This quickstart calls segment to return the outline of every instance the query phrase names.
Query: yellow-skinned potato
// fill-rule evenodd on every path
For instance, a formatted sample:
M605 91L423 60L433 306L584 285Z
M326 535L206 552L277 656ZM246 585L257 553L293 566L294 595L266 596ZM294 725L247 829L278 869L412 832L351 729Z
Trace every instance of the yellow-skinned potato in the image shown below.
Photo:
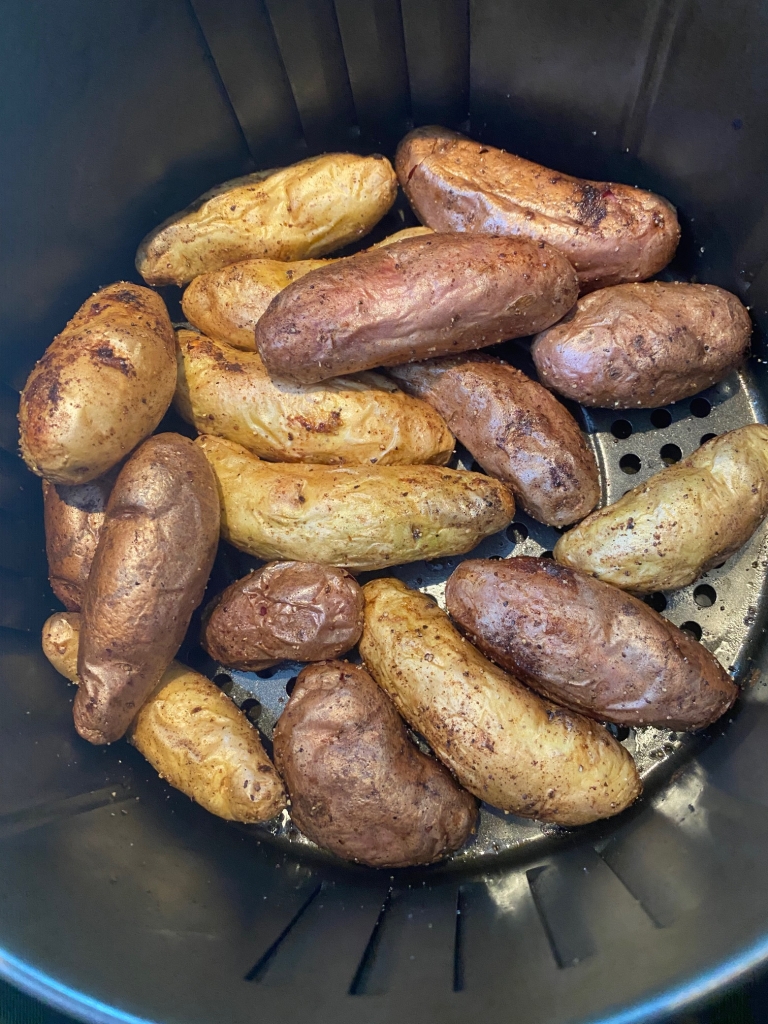
M377 579L363 587L366 603L364 631L359 646L367 670L391 698L407 722L427 740L435 754L451 769L460 783L478 798L512 813L566 825L579 825L615 815L632 804L642 788L632 757L600 724L556 706L532 693L510 675L490 662L459 633L431 598L393 579Z
M559 563L591 574L605 581L634 592L643 593L686 586L707 570L719 564L745 544L768 512L768 426L753 424L732 431L711 440L686 459L661 471L608 507L594 512L558 541L553 554Z
M285 168L261 172L217 186L179 214L172 216L143 239L136 254L136 268L149 285L184 284L197 276L254 257L282 260L298 260L321 256L364 236L393 205L398 186L391 163L382 156L361 157L347 152L317 156Z
M241 352L190 330L177 331L179 362L175 405L181 416L203 433L215 434L242 445L262 459L281 462L301 462L340 465L365 464L446 464L454 449L454 439L444 420L427 402L406 395L384 377L373 372L332 379L317 385L295 385L273 382L257 352Z
M255 351L255 325L274 297L293 281L326 264L328 260L317 259L297 260L288 264L276 259L253 259L239 262L220 270L198 276L189 284L182 297L182 308L187 320L208 336L241 349ZM400 231L375 244L372 248L380 248L404 239L432 233L430 228L412 227Z
M281 780L263 749L258 732L234 703L207 678L174 661L164 674L158 686L140 709L128 732L128 739L168 783L184 793L211 813L228 820L250 823L269 820L286 806L286 794ZM44 653L56 670L78 685L77 664L81 615L74 613L56 613L44 624L42 641Z
M501 483L483 475L430 466L330 467L265 462L235 443L206 434L196 440L207 457L217 479L221 503L221 536L238 548L264 560L314 561L361 572L419 560L462 554L474 548L481 539L506 527L514 516L514 502L510 491Z

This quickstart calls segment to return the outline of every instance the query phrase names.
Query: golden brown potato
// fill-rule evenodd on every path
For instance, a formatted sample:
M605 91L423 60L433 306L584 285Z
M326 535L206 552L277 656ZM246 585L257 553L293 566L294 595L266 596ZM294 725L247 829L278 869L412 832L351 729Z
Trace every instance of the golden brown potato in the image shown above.
M381 375L370 373L332 379L317 385L295 385L272 382L257 352L243 353L191 331L181 330L177 334L179 365L175 405L181 416L202 433L216 434L242 445L260 457L271 461L334 464L445 464L454 449L454 438L440 415L426 403L407 396Z
M108 498L117 475L115 468L104 476L83 485L55 485L43 479L45 534L50 583L53 591L68 611L81 611L85 587L103 524Z
M331 260L297 260L290 263L269 259L255 259L242 261L195 278L185 290L182 300L182 308L188 321L209 337L241 349L255 351L255 325L274 297L293 281L318 268L327 265ZM375 244L372 248L381 248L403 239L433 233L427 227L405 228Z
M109 743L123 736L137 710L162 676L181 643L194 610L201 601L217 549L219 530L219 505L215 479L199 448L192 441L175 434L159 434L148 439L123 467L111 493L100 538L85 591L78 671L82 683L74 705L75 726L82 737L93 743Z
M298 260L323 255L366 235L393 205L398 187L391 163L381 155L363 157L348 153L334 153L311 158L285 168L260 172L227 182L204 194L187 209L171 217L145 237L136 255L136 267L148 285L183 284L200 275L252 257L282 260Z
M226 819L246 823L256 823L273 817L285 807L286 797L282 782L263 749L258 732L232 701L209 680L174 660L167 669L155 691L148 697L128 731L128 739L170 785L184 793L211 813ZM43 626L43 651L58 672L79 685L77 666L81 616L75 613L56 613Z
M176 384L175 344L173 331L163 300L151 290L121 281L94 294L54 340L31 372L21 396L19 412L21 452L30 470L56 484L81 484L98 478L119 462L156 428L171 402Z
M223 665L246 671L257 671L277 664L284 660L312 662L336 658L353 648L361 636L363 621L363 597L359 585L345 570L316 563L291 561L269 563L232 584L206 610L200 643L209 654Z
M483 475L429 466L348 467L344 468L266 463L232 442L204 434L197 442L210 462L217 479L221 504L221 535L234 546L260 558L320 562L360 572L415 561L465 553L477 545L481 539L506 527L515 513L512 493L501 483Z
M499 149L479 143L444 128L433 126L416 129L405 136L398 147L395 164L401 185L420 220L437 231L456 231L521 236L550 243L565 255L577 271L583 292L625 281L641 281L654 275L672 259L681 234L674 207L661 197L628 185L585 180L559 173Z
M560 528L584 517L600 499L599 473L594 457L571 414L543 387L512 366L485 355L468 355L413 363L391 368L388 373L406 392L431 403L446 420L454 434L487 472L509 484L521 509L540 521Z
M559 539L553 553L557 561L620 587L642 593L683 587L726 559L747 542L768 512L768 426L754 423L712 439L687 458L650 478L646 483L628 492L617 502L595 512Z
M748 312L736 296L713 285L653 282L641 284L626 284L600 290L581 298L573 312L558 324L536 336L531 352L542 384L586 406L621 408L661 406L688 397L723 379L746 358L752 327Z
M617 591L614 587L545 559L517 557L502 561L466 560L454 571L447 584L445 596L447 611L483 653L547 698L596 719L631 726L654 726L680 731L700 730L718 719L733 703L739 691L713 654L635 597Z
M487 235L435 234L409 239L332 262L292 283L275 297L256 325L256 345L271 376L302 383L312 383L332 376L470 350L539 331L559 320L577 300L577 280L572 267L560 253L543 243Z
M583 824L620 813L638 797L642 787L632 757L603 727L584 717L555 706L537 696L487 659L459 634L433 600L393 579L377 579L363 587L366 603L364 631L359 647L366 667L412 727L423 736L464 787L483 800L506 811L564 825Z
M471 834L477 815L477 803L437 761L420 752L408 738L404 724L387 697L364 669L338 660L305 668L299 675L290 699L275 728L273 756L290 794L292 821L308 838L339 856L375 867L396 867L432 863L461 846Z

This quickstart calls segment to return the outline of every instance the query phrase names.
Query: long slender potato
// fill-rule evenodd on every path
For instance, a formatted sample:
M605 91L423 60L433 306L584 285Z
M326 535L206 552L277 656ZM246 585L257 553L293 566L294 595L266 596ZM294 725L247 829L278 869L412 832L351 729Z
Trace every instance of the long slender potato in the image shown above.
M293 385L273 382L257 352L237 352L229 346L188 330L177 331L179 362L175 405L180 414L202 433L215 434L241 444L260 457L271 461L334 464L445 464L453 451L454 439L440 414L426 402L406 395L383 376L371 373L332 379L317 385Z
M611 505L592 513L558 541L553 551L557 561L625 589L641 593L684 587L737 551L750 538L768 513L768 425L752 424L729 432L708 442L684 460L661 471Z
M254 259L242 261L212 272L199 275L189 284L182 297L182 309L188 321L208 336L241 349L255 351L255 325L274 297L291 283L313 270L326 265L330 260L319 259L297 260L290 263L272 259ZM404 239L432 233L430 228L413 227L401 230L373 245L372 249L381 248Z
M484 475L429 466L331 467L268 463L259 459L237 444L205 434L196 441L211 464L219 485L222 536L236 547L260 558L320 562L362 572L418 560L462 554L476 546L482 538L507 526L514 515L514 499L505 485Z
M263 749L258 732L232 701L207 678L175 661L168 668L157 687L140 709L127 734L129 740L171 786L180 790L211 813L228 820L253 823L271 819L285 807L286 795L281 780ZM74 613L56 613L44 623L42 641L45 655L57 671L74 683L79 684L77 664L81 615Z
M601 725L543 700L488 660L457 632L444 612L429 597L393 579L377 579L363 587L366 600L365 625L359 648L368 671L391 698L408 723L426 738L436 755L450 768L464 787L484 801L516 814L566 825L578 825L615 815L633 803L642 788L632 757Z

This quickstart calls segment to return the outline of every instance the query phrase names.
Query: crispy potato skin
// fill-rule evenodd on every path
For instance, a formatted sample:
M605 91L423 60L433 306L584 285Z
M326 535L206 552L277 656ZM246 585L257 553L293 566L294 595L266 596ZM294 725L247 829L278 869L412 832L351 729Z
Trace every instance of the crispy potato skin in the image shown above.
M334 153L311 158L282 169L261 172L220 185L148 234L138 248L135 267L149 285L186 284L196 276L254 257L278 260L300 260L324 255L365 235L394 204L398 184L391 164L382 156L363 157L348 153Z
M477 801L459 786L441 764L419 751L408 739L403 722L384 693L364 669L337 660L307 667L300 673L290 699L274 730L274 759L290 793L293 823L317 844L343 858L376 867L401 867L435 862L464 843L472 831L477 817Z
M576 269L582 291L652 277L672 259L681 234L675 209L660 196L626 185L585 180L556 172L494 147L484 145L446 129L433 126L414 130L404 137L398 148L395 163L401 185L420 221L440 232L455 231L520 236L548 242L562 252Z
M331 260L298 260L288 264L280 260L254 259L239 262L210 273L197 276L185 290L182 300L182 309L188 321L209 337L244 350L255 351L255 325L276 295L291 283L311 271L328 264ZM372 248L381 248L404 239L433 233L429 228L413 227L401 230L375 244Z
M559 563L591 574L604 581L635 592L646 593L686 586L712 567L718 565L744 545L768 513L768 426L754 423L712 439L687 458L650 478L646 483L628 492L617 502L595 512L558 540L553 553Z
M364 603L360 587L351 575L342 569L315 563L293 561L269 563L232 584L214 601L206 614L201 637L201 644L210 655L224 665L242 670L255 671L289 660L313 662L337 658L355 646L362 632Z
M626 284L600 290L581 298L573 312L560 323L537 335L531 351L542 384L583 405L612 408L657 407L688 397L723 379L747 357L752 326L747 310L735 295L713 285L652 282L640 284Z
M113 467L154 430L171 403L176 383L174 332L162 299L151 290L121 281L94 294L53 341L30 374L19 401L20 448L27 466L36 474L58 484L80 484L96 479Z
M483 653L545 697L598 720L630 726L655 726L680 731L700 730L718 719L733 703L739 691L723 668L709 651L635 597L617 591L614 587L545 559L518 557L503 561L467 560L457 567L446 586L446 606L450 615Z
M82 683L73 708L78 734L93 743L108 743L120 738L178 650L194 610L201 601L216 552L219 534L219 505L215 478L194 442L175 434L158 434L146 441L124 466L111 493L102 530L85 593L78 670Z
M577 300L576 273L564 257L546 244L484 235L435 234L410 239L338 260L297 280L277 295L256 325L256 344L271 376L307 384L340 374L457 353L543 330L561 318Z
M572 416L551 394L516 368L488 356L474 355L438 359L391 368L388 373L407 393L426 400L444 417L450 428L485 471L509 484L520 507L539 521L559 527L574 523L594 508L600 497L599 475L595 459Z
M366 603L364 631L359 647L367 669L412 727L420 733L466 789L492 805L517 814L564 825L579 825L617 814L631 804L641 792L641 784L631 755L599 724L545 701L488 660L455 630L448 617L430 598L392 579L377 579L363 587Z
M175 406L184 419L193 424L200 433L216 434L242 445L263 459L282 462L305 462L337 465L446 463L453 452L454 439L443 419L430 405L406 395L383 376L371 373L328 380L318 385L295 385L272 381L258 353L243 353L191 331L177 331L179 362Z
M85 587L103 524L107 502L117 475L116 467L102 477L88 483L79 485L55 485L46 480L42 481L44 504L44 520L50 584L54 593L68 611L81 611Z
M209 680L173 660L129 728L128 739L171 786L180 790L211 813L228 820L251 823L267 820L285 808L286 796L281 780L263 749L258 732L232 701ZM75 613L57 613L49 618L43 628L43 651L58 672L79 685L77 666L81 616Z
M267 463L229 441L204 434L197 442L208 459L217 478L221 503L221 535L234 546L260 558L320 562L360 572L413 561L466 553L483 538L507 526L515 513L512 493L501 483L483 475L429 466L346 467L342 468Z

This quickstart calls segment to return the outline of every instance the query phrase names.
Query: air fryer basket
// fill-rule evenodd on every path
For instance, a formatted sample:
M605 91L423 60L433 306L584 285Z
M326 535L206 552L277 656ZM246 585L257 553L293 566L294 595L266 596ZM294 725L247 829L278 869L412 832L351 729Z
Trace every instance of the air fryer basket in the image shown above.
M630 182L659 191L679 207L684 236L670 276L714 282L734 291L750 306L756 330L750 367L697 398L660 411L579 413L600 461L608 500L700 445L702 437L767 417L764 330L768 317L768 3L757 0L568 0L68 0L6 0L0 37L0 180L0 680L0 974L82 1019L242 1024L275 1013L302 1022L414 1021L546 1024L647 1020L680 1007L760 966L768 956L768 704L765 582L768 554L765 528L739 554L692 586L651 600L715 651L745 687L738 708L705 736L685 738L655 730L622 737L637 756L647 784L643 801L619 818L577 831L557 830L485 809L476 841L445 865L390 873L342 865L300 839L287 821L264 829L231 826L210 816L161 782L137 753L125 744L95 749L77 738L71 724L72 693L39 650L39 626L56 605L46 581L39 483L26 472L16 453L16 394L33 362L90 291L119 278L136 279L132 256L142 234L217 181L333 148L388 154L412 124L438 122L576 175ZM219 681L269 734L297 667L269 674L218 673ZM514 526L481 546L487 556L548 551L557 534L519 515ZM436 594L453 566L447 561L401 568L401 577ZM242 570L242 558L225 552L215 569L218 586ZM411 216L402 202L379 229L394 229ZM513 345L507 356L525 367L525 345Z

